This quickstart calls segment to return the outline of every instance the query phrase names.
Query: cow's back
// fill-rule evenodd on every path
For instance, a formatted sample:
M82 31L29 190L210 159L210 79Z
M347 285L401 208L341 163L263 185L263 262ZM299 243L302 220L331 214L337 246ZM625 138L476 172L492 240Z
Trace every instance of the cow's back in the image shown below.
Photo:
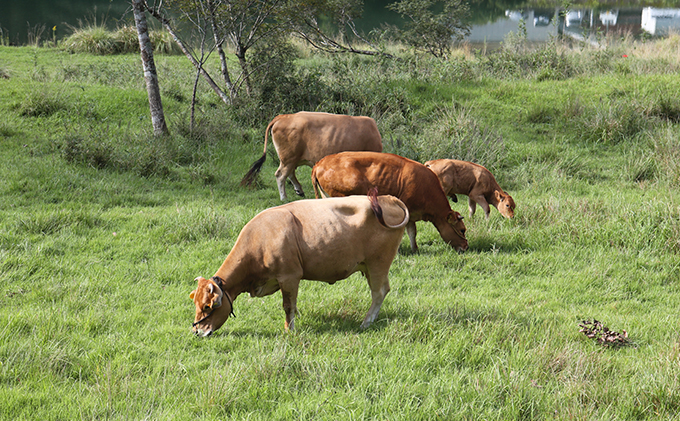
M366 194L373 187L378 188L378 194L392 195L400 199L409 209L411 220L415 221L424 219L429 220L432 212L439 213L446 216L451 209L436 175L425 166L415 161L394 154L365 152L343 152L323 158L314 166L312 176L329 196L341 196Z
M398 228L388 228L380 224L371 207L369 199L365 196L356 196L321 200L301 200L265 210L252 219L244 228L234 248L241 247L246 251L249 257L259 261L273 273L285 266L297 266L302 270L301 277L305 279L332 281L345 278L358 269L356 264L373 259L393 258L403 235L408 215L399 205L398 199L386 197L379 198L387 224L396 225L406 219Z
M436 174L440 181L444 190L448 194L461 194L470 195L473 190L486 194L500 188L493 175L484 167L475 163L465 161L450 159L438 159L424 163L429 168Z
M312 165L325 156L344 151L382 151L382 140L375 121L371 117L339 115L315 112L300 112L283 116L272 126L272 137L278 153L282 160L292 157L307 164Z

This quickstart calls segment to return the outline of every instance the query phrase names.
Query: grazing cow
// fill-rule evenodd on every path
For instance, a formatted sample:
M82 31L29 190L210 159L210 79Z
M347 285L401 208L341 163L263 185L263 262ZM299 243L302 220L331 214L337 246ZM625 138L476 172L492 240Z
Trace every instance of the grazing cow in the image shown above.
M264 152L261 158L253 164L251 168L241 181L241 185L250 185L260 170L266 158L268 135L271 129L272 140L280 160L280 164L275 174L280 195L282 202L287 200L285 185L286 178L290 179L297 195L304 197L304 193L295 173L296 168L303 165L312 166L324 156L344 151L382 151L382 140L375 121L369 117L340 115L316 112L299 112L295 114L278 115L269 124L265 132Z
M286 317L285 329L293 329L299 283L301 279L324 281L332 284L360 270L366 277L372 294L372 303L361 327L366 328L376 319L384 298L389 291L388 271L398 249L409 215L407 207L398 199L391 196L376 196L374 191L370 197L358 196L320 200L301 200L265 210L256 216L243 228L233 248L212 279L197 277L198 287L189 295L195 305L195 319L193 330L197 335L208 336L224 324L233 311L233 302L239 294L247 292L254 297L262 297L281 290Z
M320 195L333 196L341 196L364 194L374 187L381 194L388 194L399 198L409 208L410 218L407 228L412 251L417 252L416 235L416 221L425 220L433 223L446 243L460 251L464 251L469 247L465 235L465 226L459 213L452 210L448 201L435 174L423 165L415 161L393 154L369 152L345 152L324 157L312 169L312 181L317 199Z
M506 218L514 218L515 203L512 197L503 191L491 173L485 167L471 162L449 159L437 159L425 163L438 177L445 193L457 202L456 194L463 194L469 196L469 213L471 218L474 214L478 203L483 209L488 220L490 211L489 204L493 205Z

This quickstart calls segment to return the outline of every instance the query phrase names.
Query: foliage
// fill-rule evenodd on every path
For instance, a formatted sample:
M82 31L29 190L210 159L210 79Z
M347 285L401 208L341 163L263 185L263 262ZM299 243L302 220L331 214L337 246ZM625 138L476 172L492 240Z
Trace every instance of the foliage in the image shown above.
M396 35L397 40L418 49L429 53L436 57L447 57L454 43L463 39L469 32L469 24L465 23L469 9L466 2L458 0L447 0L443 1L429 0L400 0L386 7L397 12L407 21L403 28L392 27L391 29ZM437 13L433 10L441 6L441 12Z

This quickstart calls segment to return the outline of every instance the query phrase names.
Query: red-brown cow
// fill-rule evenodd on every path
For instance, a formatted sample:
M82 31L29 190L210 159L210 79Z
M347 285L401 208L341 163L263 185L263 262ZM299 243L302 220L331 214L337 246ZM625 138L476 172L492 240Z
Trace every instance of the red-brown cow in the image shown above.
M297 195L304 197L304 193L300 184L295 175L296 168L303 165L312 166L319 160L325 156L344 151L382 151L382 140L375 121L371 117L340 115L317 112L299 112L295 114L278 115L268 125L265 132L264 152L261 158L255 162L242 181L242 186L251 184L264 163L266 156L268 135L271 129L272 140L281 163L275 174L280 195L282 202L287 199L285 188L286 177L290 179Z
M459 251L464 251L469 247L465 235L465 227L462 216L457 212L452 210L436 175L425 166L415 161L393 154L369 152L343 152L323 158L312 169L312 181L317 199L320 195L339 196L366 194L371 188L377 188L379 194L388 194L399 198L409 208L410 218L406 228L408 234L412 251L417 252L416 235L416 221L424 220L433 223L446 243Z

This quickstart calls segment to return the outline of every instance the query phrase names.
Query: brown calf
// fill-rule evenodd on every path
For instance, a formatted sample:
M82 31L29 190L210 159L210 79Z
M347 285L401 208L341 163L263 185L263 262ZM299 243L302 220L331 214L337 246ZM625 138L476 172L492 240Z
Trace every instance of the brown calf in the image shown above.
M490 209L489 204L494 206L506 218L514 218L515 203L512 197L503 191L491 173L485 167L471 162L449 159L437 159L425 163L438 177L446 194L456 201L456 194L463 194L469 196L469 206L470 218L474 215L477 203L483 208L486 218L489 219Z

